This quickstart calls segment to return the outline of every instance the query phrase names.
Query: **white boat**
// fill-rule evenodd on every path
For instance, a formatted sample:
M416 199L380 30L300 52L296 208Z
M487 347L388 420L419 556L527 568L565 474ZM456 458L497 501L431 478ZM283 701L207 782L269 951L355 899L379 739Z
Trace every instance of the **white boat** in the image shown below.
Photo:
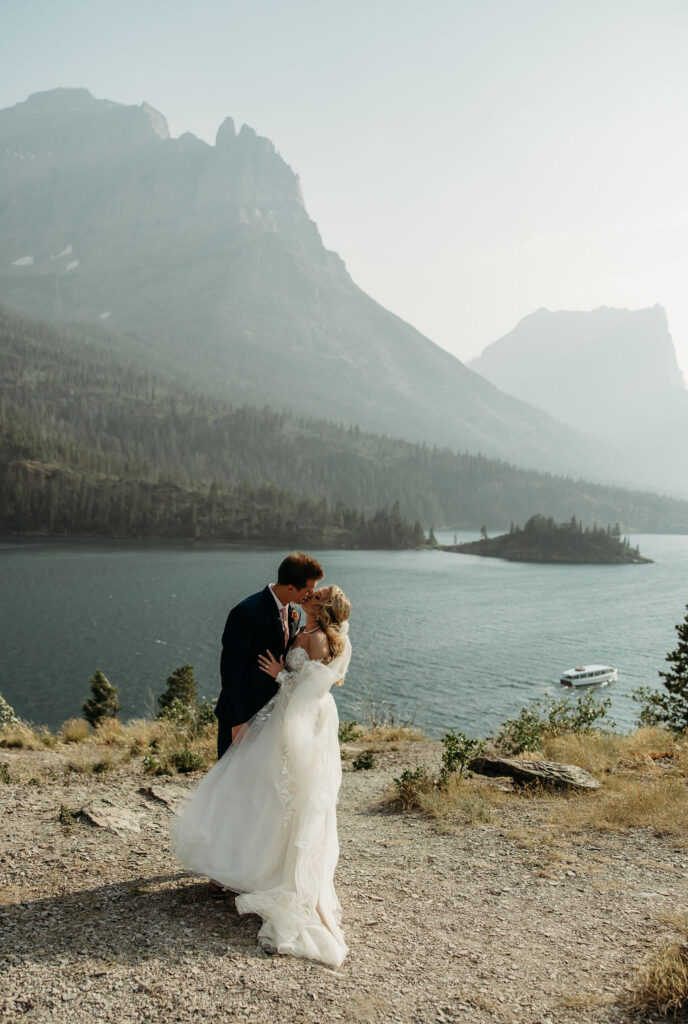
M580 687L596 685L606 685L611 682L616 681L618 674L616 669L610 666L594 665L589 665L585 666L580 666L562 673L560 680L562 685Z

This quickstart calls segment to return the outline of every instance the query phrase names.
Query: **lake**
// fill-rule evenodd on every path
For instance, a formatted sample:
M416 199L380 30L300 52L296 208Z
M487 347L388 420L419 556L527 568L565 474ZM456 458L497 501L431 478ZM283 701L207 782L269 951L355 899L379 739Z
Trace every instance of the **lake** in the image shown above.
M609 663L619 668L619 680L599 692L613 699L613 716L621 729L632 728L637 710L630 693L641 684L658 685L665 654L676 646L675 624L683 619L688 595L688 536L634 536L631 541L655 564L619 566L563 566L524 564L432 551L313 551L326 569L325 583L337 582L352 600L351 635L354 653L346 684L335 693L341 717L365 719L369 701L386 706L400 719L410 718L434 736L451 727L485 736L530 700L563 693L557 681L562 670L584 663ZM54 727L68 717L78 716L94 670L101 669L118 689L124 718L150 712L172 669L188 663L193 665L200 692L214 700L218 692L220 639L229 607L274 579L283 551L214 545L24 538L0 538L2 640L0 692L23 718ZM454 533L437 536L440 541L453 542ZM477 536L459 533L459 541Z

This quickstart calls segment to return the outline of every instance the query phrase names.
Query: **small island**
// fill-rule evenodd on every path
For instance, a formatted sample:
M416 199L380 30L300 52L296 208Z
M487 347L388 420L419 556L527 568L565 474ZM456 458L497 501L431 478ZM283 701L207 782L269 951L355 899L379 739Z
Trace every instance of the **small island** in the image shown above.
M440 546L443 551L501 558L514 561L545 563L578 564L647 564L653 561L640 555L638 547L632 548L628 537L622 537L619 525L603 527L585 527L573 516L570 521L558 525L551 517L545 517L539 514L531 517L523 527L512 525L508 533L492 538L488 538L486 528L482 528L482 539L473 542Z

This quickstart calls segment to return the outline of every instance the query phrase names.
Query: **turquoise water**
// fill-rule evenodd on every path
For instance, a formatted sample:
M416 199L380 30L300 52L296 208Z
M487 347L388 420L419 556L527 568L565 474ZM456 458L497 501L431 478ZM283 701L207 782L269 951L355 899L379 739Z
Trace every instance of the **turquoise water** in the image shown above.
M683 618L688 597L688 536L642 536L631 538L655 564L643 566L564 566L530 565L431 551L315 551L326 570L326 582L338 582L352 599L351 636L355 654L346 684L335 694L342 717L363 717L370 698L437 735L449 726L484 736L530 699L562 692L557 682L561 670L588 662L617 665L620 679L600 692L613 699L613 714L620 728L632 727L636 711L630 692L641 684L657 685L666 652L676 645L674 625ZM220 638L229 607L273 579L283 552L188 544L162 546L145 543L4 538L0 543L2 650L0 658L0 691L22 717L54 726L69 716L77 716L89 691L88 678L99 667L119 690L124 718L150 711L170 672L178 665L193 664L200 692L213 699L218 691Z

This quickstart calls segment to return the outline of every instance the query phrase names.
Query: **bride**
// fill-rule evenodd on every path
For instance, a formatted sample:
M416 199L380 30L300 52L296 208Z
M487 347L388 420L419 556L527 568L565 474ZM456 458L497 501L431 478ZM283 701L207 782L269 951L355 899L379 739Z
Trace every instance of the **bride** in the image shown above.
M337 585L318 589L302 603L307 622L286 657L286 666L268 652L259 658L260 667L281 685L277 693L248 723L231 746L198 785L173 820L172 831L177 857L195 872L211 877L237 893L236 904L239 914L255 913L264 919L258 939L269 950L312 958L339 967L348 950L340 927L341 909L332 881L339 853L336 825L336 802L341 779L337 712L330 688L342 683L352 651L348 636L349 600Z

